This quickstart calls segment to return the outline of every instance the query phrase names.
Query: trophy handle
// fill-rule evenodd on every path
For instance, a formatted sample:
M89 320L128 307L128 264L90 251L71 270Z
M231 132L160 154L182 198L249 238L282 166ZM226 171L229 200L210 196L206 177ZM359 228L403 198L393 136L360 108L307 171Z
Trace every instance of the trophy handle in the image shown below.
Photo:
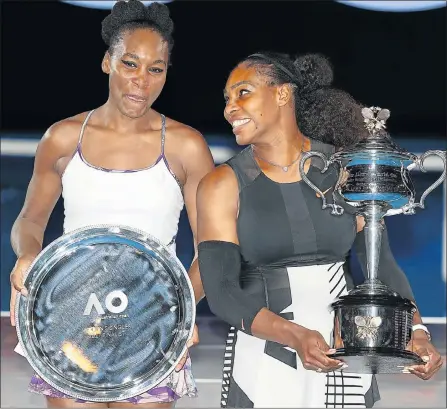
M316 151L308 151L302 155L299 164L299 169L301 176L302 180L310 187L319 195L323 202L322 208L323 210L329 207L332 209L331 214L341 216L344 211L343 207L339 206L335 202L332 204L328 204L325 197L323 192L314 184L310 180L307 176L305 172L304 167L306 161L313 156L319 157L324 163L324 167L321 171L321 173L326 172L329 166L332 162L328 160L324 154ZM341 175L337 182L337 187L339 184Z
M337 164L338 166L338 173L339 171L338 178L336 184L333 189L332 194L332 196L334 204L336 203L336 197L335 195L338 190L346 183L346 180L342 180L344 179L344 175L345 169L342 164L338 160L334 160L334 161L329 162L328 166L330 163ZM344 209L342 207L338 206L338 207L342 209L340 215L343 214Z
M413 208L420 208L424 209L425 207L424 203L427 196L437 187L445 180L446 174L446 152L438 150L429 150L423 154L417 159L416 164L418 165L422 172L427 172L423 164L426 158L433 155L441 158L444 165L444 169L441 175L430 187L425 190L421 196L419 203L410 203L404 213L412 213Z

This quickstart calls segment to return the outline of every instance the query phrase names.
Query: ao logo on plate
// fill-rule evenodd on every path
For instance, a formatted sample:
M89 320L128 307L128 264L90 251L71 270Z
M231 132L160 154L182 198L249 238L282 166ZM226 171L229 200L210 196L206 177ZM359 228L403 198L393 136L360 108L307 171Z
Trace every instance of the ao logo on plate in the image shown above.
M128 304L128 298L122 291L116 290L111 292L106 296L105 301L105 307L109 312L117 314L123 312L127 308ZM84 310L83 315L90 315L93 308L96 310L98 315L104 315L105 313L104 309L95 293L91 293L88 300ZM114 305L113 302L114 299L119 299L120 301L119 305Z

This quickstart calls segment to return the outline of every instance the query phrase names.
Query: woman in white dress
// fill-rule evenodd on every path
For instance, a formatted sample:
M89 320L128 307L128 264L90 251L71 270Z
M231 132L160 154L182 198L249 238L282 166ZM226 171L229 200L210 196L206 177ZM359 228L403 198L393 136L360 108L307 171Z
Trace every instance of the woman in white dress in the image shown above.
M166 5L154 3L147 7L138 0L118 2L102 24L102 36L108 48L102 62L102 71L109 76L109 97L105 104L97 108L60 121L50 127L42 138L36 153L34 170L28 189L24 205L12 229L11 242L18 259L12 272L11 321L14 326L14 303L17 290L27 295L23 283L23 274L42 249L44 232L53 209L61 194L64 199L64 233L97 224L123 225L148 232L174 251L180 213L185 204L194 238L196 231L196 192L199 180L215 166L210 151L201 134L188 126L168 118L152 109L152 105L162 91L166 78L173 41L172 37L173 25ZM190 361L186 355L174 372L159 385L138 396L123 401L107 403L81 402L57 391L35 374L29 386L29 391L46 395L48 407L125 407L137 404L141 407L170 407L182 396L195 396L197 391L192 374ZM204 297L196 258L189 271L197 302ZM197 329L188 345L198 342Z

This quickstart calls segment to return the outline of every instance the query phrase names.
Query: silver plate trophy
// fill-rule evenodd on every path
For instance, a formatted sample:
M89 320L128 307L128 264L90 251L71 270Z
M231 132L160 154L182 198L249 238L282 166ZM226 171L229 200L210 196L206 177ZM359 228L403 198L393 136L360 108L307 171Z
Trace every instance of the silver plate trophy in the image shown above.
M20 344L30 364L45 381L61 392L82 400L98 402L122 400L142 393L156 385L171 373L186 351L188 339L192 336L195 319L195 304L193 290L187 274L178 258L157 240L146 233L125 227L111 226L92 226L63 235L44 249L29 268L25 282L29 295L25 297L19 295L16 304L16 327Z
M418 157L399 148L385 131L385 121L390 117L390 110L374 107L361 109L365 124L369 132L369 136L353 146L334 153L329 159L323 153L311 151L302 156L299 167L302 178L323 200L323 209L329 208L336 217L344 213L340 200L354 207L355 213L364 217L367 260L367 276L366 281L332 303L331 308L334 312L334 346L337 352L331 356L343 360L349 366L349 372L360 373L400 373L405 366L424 363L419 356L406 349L411 336L414 315L416 308L413 302L402 297L379 280L378 272L384 216L398 214L413 215L416 208L424 208L424 201L427 195L445 180L446 172L446 153L442 151L430 150ZM324 163L323 173L332 165L338 166L339 178L332 192L333 203L328 203L323 193L307 177L304 170L305 161L314 156L319 157ZM424 172L424 160L433 154L441 158L444 164L444 171L437 181L424 192L418 202L409 172L416 164ZM347 171L347 181L342 181Z

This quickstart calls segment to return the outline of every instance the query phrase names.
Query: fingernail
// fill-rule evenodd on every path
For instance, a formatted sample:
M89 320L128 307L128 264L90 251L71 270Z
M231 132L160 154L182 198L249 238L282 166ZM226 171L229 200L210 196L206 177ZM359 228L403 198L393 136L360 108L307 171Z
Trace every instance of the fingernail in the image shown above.
M409 370L403 369L401 372L404 374L408 374L411 372Z
M329 354L332 354L336 352L336 349L330 349L326 352Z
M22 295L26 297L28 294L27 290L24 288L22 289L20 290L22 291L20 291Z
M337 371L341 371L346 369L347 367L348 369L348 365L344 363L341 363L343 364L336 369L334 370Z
M424 362L428 362L430 360L429 356L423 356L422 359Z

